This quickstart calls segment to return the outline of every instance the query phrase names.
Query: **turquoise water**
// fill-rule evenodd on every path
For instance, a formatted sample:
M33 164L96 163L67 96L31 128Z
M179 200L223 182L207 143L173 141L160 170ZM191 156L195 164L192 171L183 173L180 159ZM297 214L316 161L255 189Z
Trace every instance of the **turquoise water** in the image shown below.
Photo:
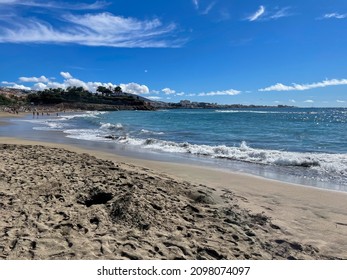
M263 173L276 173L280 178L282 173L292 176L290 181L338 189L347 191L347 109L325 108L314 109L294 108L270 108L268 109L210 110L165 110L150 112L138 111L92 112L41 119L28 120L36 130L48 130L63 131L66 137L75 139L99 142L103 142L135 148L150 153L159 153L163 155L175 155L210 161L214 164L228 168L233 168L238 164L242 164L242 171L269 168ZM298 181L294 178L303 179Z
M191 144L216 146L223 145L230 147L240 146L243 141L253 148L281 150L286 151L342 153L347 153L347 109L267 109L254 110L173 110L153 112L135 112L123 111L104 114L99 116L101 123L113 125L121 125L124 129L114 135L124 135L139 139L146 139L151 138L180 143L187 142Z

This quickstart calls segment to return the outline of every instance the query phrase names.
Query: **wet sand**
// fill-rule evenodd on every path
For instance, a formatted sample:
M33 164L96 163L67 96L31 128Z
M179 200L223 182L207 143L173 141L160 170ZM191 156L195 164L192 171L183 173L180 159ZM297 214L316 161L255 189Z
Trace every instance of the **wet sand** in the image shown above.
M0 222L0 259L337 259L347 259L347 194L294 185L241 174L197 166L142 160L108 154L100 151L88 150L61 144L33 142L10 138L0 138L0 214L3 218Z

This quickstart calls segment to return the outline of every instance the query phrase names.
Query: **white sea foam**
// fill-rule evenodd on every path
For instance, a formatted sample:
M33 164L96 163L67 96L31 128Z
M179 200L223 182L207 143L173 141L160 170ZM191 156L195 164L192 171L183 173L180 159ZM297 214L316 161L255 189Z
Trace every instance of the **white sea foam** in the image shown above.
M114 130L123 129L123 125L120 123L115 124L107 123L101 123L100 129L101 127L101 129L105 129Z
M165 134L164 132L160 132L152 131L144 129L143 128L140 132L142 133L140 134L148 134L157 135L161 135Z
M107 113L103 111L87 111L83 113L79 113L71 115L65 115L60 118L60 120L70 120L76 118L99 118L98 116L102 114L103 114Z
M34 130L51 131L60 130L66 128L68 125L62 123L54 122L48 122L43 124L47 126L33 127Z
M191 144L186 142L182 143L178 143L170 141L165 141L152 138L144 139L124 138L117 141L126 144L141 146L145 148L150 149L176 153L189 153L189 154L206 156L214 158L220 158L259 164L269 165L301 167L314 169L321 172L328 173L333 172L340 176L347 176L347 154L310 153L290 152L274 150L256 149L250 147L243 141L239 147L230 147L223 145L218 146L200 145Z
M96 141L107 140L100 134L103 133L99 130L95 129L68 129L63 132L67 134L66 137L71 138L83 140Z
M33 128L34 130L49 131L60 130L69 127L70 125L66 123L59 122L59 119L45 119L39 120L35 119L37 120L24 120L31 123L33 123L36 125L43 125L41 126L34 126Z
M267 111L260 111L244 110L215 110L215 112L220 113L249 113L266 114L282 114L286 112L283 112Z
M100 129L68 129L64 130L68 137L77 139L94 141L111 142L115 142L128 145L132 145L155 151L161 151L171 153L191 154L193 155L232 160L265 165L305 168L312 170L328 178L332 176L340 178L346 178L347 174L347 154L310 153L292 152L251 148L246 142L242 142L239 146L233 147L222 145L216 146L192 144L187 142L178 143L173 141L166 141L152 138L141 139L127 136L111 135L104 128L108 128L111 124L103 124ZM143 130L142 133L147 133L149 132Z

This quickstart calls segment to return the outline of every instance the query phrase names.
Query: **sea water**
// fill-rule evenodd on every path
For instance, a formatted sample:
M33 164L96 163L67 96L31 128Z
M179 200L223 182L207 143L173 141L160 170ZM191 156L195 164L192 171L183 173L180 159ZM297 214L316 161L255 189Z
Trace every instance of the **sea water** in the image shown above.
M247 172L266 177L326 188L347 191L347 108L262 108L260 109L228 109L224 110L208 109L194 109L143 111L86 112L42 119L27 120L32 123L35 130L45 130L62 131L66 137L81 140L109 143L113 145L119 145L150 154L158 154L169 157L173 155L177 157L203 162L215 166L238 171Z

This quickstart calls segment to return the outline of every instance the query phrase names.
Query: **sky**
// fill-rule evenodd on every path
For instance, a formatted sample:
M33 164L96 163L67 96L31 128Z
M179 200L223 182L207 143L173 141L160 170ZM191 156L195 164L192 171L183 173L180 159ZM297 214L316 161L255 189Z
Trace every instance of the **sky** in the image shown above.
M12 0L0 0L0 86L7 87L42 90L46 88L81 86L93 92L99 85L110 86L120 85L124 91L139 94L150 99L171 102L186 100L224 104L290 105L302 107L347 107L347 0L182 0L169 1L157 0L129 0L101 1L79 0L75 1L35 0L26 1Z

